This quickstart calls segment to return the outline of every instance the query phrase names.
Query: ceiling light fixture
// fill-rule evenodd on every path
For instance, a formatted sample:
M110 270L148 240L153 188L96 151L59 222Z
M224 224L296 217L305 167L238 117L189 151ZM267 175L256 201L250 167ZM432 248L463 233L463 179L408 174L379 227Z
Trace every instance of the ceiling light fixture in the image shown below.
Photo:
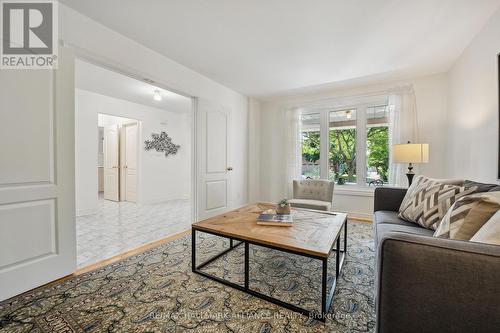
M155 90L154 93L153 97L155 101L160 101L162 100L162 96L160 90Z

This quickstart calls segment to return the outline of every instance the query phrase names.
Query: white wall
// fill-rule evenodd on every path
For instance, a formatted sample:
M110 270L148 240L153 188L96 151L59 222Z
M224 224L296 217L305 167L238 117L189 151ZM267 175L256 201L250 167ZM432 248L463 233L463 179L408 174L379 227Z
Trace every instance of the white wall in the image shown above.
M408 80L393 82L383 82L376 84L312 93L292 95L264 102L261 106L262 110L260 116L260 157L260 188L261 198L266 201L277 201L285 196L285 180L284 176L285 164L285 158L283 154L284 140L284 111L289 107L323 98L361 95L388 89L398 86L412 84L414 88L417 102L419 129L419 141L430 143L430 163L420 167L420 173L433 177L446 177L446 144L447 77L445 73ZM348 212L355 216L367 218L371 216L373 208L373 199L371 191L348 191L336 186L334 209L340 211Z
M121 125L129 123L137 123L136 119L126 118L107 114L99 113L98 116L98 127L104 127L116 125ZM77 91L82 92L88 92L83 89L77 89Z
M242 206L248 202L248 98L211 80L206 77L159 54L130 39L125 37L64 5L60 4L59 17L60 37L66 45L72 48L78 53L88 58L96 60L109 66L138 76L156 81L157 85L192 96L199 97L214 101L231 109L232 113L232 121L230 131L231 146L230 157L233 169L231 183L233 196L230 204L235 207Z
M249 173L248 177L249 193L249 202L256 202L261 201L260 178L261 177L260 170L260 159L263 158L260 153L261 135L261 102L255 99L249 99L249 109L248 113L249 131L248 137L249 147L249 154L248 167Z
M132 119L139 120L139 151L138 160L139 164L138 177L139 181L138 194L138 202L144 204L176 199L189 199L191 188L191 127L190 115L191 103L190 99L186 98L183 112L174 112L150 107L114 98L83 90L77 89L75 94L76 134L75 142L76 148L76 203L77 215L93 213L97 208L97 183L97 136L98 114L102 113ZM151 138L151 133L158 133L163 130L167 132L174 142L182 147L179 152L166 158L164 154L150 151L148 152L143 149L143 142Z
M473 40L460 57L449 72L449 100L450 106L448 114L449 132L447 146L448 174L453 177L464 178L493 183L497 181L498 137L498 83L497 55L500 51L500 11L496 12L481 31Z

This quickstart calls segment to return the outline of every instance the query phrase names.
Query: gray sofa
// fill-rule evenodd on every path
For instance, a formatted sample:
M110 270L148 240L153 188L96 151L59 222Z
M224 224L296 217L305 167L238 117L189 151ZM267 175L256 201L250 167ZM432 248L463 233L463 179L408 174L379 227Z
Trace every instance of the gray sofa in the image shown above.
M374 233L376 256L376 282L377 332L440 332L500 332L500 246L453 240L433 238L433 231L422 228L416 224L398 218L399 207L406 193L406 189L382 187L375 190L374 205ZM482 184L482 192L500 189L494 185Z

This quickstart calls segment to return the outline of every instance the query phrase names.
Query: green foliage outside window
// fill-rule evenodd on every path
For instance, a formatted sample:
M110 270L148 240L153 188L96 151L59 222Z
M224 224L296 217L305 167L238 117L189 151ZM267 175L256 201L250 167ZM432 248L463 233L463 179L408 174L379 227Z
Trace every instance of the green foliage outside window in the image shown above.
M368 161L367 160L368 167L374 167L379 175L381 179L384 183L388 182L389 155L388 138L388 127L373 127L368 129L367 137Z
M352 183L356 183L356 129L342 129L338 130L329 130L329 154L330 168L333 173L335 178L337 179L341 177L346 181Z
M320 158L320 132L303 132L303 136L302 155L304 160L308 162L313 163L317 162Z
M335 180L341 178L348 182L356 182L356 129L349 129L329 130L329 162L331 170L330 174L334 175ZM367 164L369 168L375 168L382 181L387 183L388 179L389 156L388 137L388 127L372 127L367 129ZM316 163L320 157L320 132L304 132L302 149L303 159L312 164Z

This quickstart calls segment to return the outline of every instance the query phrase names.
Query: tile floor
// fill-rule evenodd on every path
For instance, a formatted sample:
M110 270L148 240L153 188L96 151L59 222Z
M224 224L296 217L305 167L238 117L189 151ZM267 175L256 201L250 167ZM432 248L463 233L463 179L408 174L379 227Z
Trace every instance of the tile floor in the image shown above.
M162 203L149 205L141 205L129 202L114 202L100 198L98 212L90 215L76 217L77 241L77 261L78 269L127 251L150 242L158 240L189 229L191 212L190 200L173 200Z

